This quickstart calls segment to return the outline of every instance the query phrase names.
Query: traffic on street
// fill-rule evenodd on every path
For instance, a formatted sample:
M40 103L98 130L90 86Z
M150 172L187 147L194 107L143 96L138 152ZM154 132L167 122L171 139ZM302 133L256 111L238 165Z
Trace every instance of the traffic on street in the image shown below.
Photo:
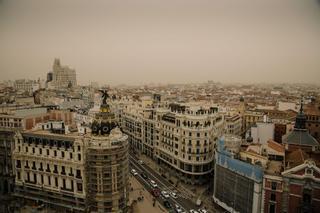
M166 208L170 212L174 212L181 213L185 212L196 213L207 213L208 211L204 209L200 209L193 201L187 198L187 196L182 193L177 189L168 181L163 177L153 170L141 160L132 154L131 153L129 158L130 166L130 172L144 187L147 190L153 195L154 199L154 206L158 202Z

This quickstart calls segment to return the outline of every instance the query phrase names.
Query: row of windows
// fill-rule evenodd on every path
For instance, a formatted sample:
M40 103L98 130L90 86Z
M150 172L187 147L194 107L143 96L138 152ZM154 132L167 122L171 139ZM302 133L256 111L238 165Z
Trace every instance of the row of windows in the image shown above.
M59 187L59 184L58 177L54 177L47 175L42 175L41 173L39 183L41 184L45 184L44 179L45 176L47 179L46 184L49 186ZM26 175L26 182L28 183L32 183L37 184L38 182L38 177L36 173L27 172ZM77 191L82 193L83 189L82 183L77 183ZM67 188L66 185L66 179L62 178L62 189L67 189ZM73 181L72 179L70 185L71 189L68 189L69 190L74 191ZM21 174L18 170L17 175L17 179L20 180L21 180ZM54 183L52 183L52 182L52 177L54 181Z
M32 147L32 150L31 147L25 147L25 152L28 153L36 154L41 155L46 155L43 152L45 151L47 156L51 155L50 154L50 149L45 149ZM68 152L56 150L51 150L51 154L52 153L54 157L58 157L58 154L60 158L67 158L65 153L69 153L69 155L68 159L73 159L73 154L72 152ZM81 155L82 154L78 153L77 158L78 161L81 161ZM21 146L18 146L18 152L21 152Z
M36 162L34 161L29 163L29 162L27 159L25 162L24 168L29 169L36 170L40 171L51 172L52 167L53 168L52 172L58 174L72 176L72 177L74 176L73 169L72 167L69 168L69 172L67 175L66 171L66 167L64 166L53 165L53 167L49 164L45 164L46 166L46 168L44 168L44 163L40 162L40 163L37 169ZM81 170L77 169L76 170L76 178L82 179L81 173ZM16 168L21 168L21 162L22 161L18 160L16 162ZM59 172L60 170L60 174Z

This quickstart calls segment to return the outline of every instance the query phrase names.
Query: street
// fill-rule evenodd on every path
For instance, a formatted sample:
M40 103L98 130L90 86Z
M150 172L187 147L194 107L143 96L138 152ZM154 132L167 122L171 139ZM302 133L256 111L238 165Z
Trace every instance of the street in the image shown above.
M173 184L172 184L156 172L152 170L149 166L145 164L142 165L137 161L140 160L130 153L130 159L129 157L130 166L130 170L134 168L137 172L139 174L135 176L138 181L149 191L153 189L150 185L149 179L150 180L154 180L157 184L160 191L164 190L168 192L172 192L173 191L177 193L178 197L175 199L170 196L167 200L172 204L173 208L175 204L179 205L183 210L187 212L191 209L198 209L198 208L194 202L187 198L188 196L176 189ZM164 198L163 200L162 196L158 196L160 197L156 198L158 202L163 203ZM144 172L149 177L145 180L141 175Z

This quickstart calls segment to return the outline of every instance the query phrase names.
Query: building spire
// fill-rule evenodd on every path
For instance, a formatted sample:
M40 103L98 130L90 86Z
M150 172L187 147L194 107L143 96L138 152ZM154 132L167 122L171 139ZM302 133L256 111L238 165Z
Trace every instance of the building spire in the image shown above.
M306 117L303 111L303 97L302 95L300 102L300 109L298 114L297 115L294 128L297 129L306 129Z
M303 96L301 96L300 105L300 114L303 114Z

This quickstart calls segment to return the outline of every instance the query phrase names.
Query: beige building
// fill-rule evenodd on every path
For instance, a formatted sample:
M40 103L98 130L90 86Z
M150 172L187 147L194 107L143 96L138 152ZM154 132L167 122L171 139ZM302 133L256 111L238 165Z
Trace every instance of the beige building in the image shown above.
M65 88L77 86L76 73L76 71L75 70L70 68L67 66L62 66L60 63L60 59L57 59L57 57L54 61L52 73L52 79L47 79L49 80L53 80L49 83L51 83L53 87L58 89L61 88Z
M133 150L136 152L144 154L158 163L161 173L168 177L173 176L186 183L193 184L202 184L207 181L213 169L214 145L223 132L224 122L223 115L219 113L217 107L204 107L188 105L172 104L166 108L145 108L134 105L124 107L121 116L123 130L129 137L129 141Z
M96 118L95 123L92 127L92 131L86 128L76 131L71 128L62 121L56 122L38 123L34 129L16 133L15 140L15 147L13 153L16 189L15 196L28 202L32 205L39 205L43 207L53 208L58 211L89 212L127 212L129 171L128 166L128 143L127 136L122 133L116 126L114 114L110 112L108 105L102 105L101 109Z

